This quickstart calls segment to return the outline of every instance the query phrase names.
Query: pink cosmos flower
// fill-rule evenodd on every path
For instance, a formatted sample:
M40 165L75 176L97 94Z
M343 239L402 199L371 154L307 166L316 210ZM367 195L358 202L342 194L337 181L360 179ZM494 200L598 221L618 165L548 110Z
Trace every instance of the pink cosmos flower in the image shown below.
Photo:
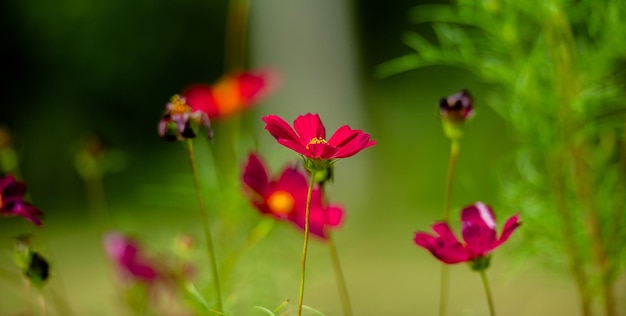
M150 284L159 278L159 274L153 262L143 257L140 251L139 245L134 241L120 233L114 232L110 232L105 235L103 239L106 252L109 257L117 266L125 279L131 281L135 281L146 284Z
M462 262L469 262L480 261L486 257L496 248L506 241L515 230L521 225L518 215L513 216L507 220L504 226L502 234L497 237L495 217L491 208L480 202L478 202L464 208L461 213L462 225L462 235L465 243L460 242L451 230L447 223L443 222L438 222L432 226L435 236L422 232L417 232L414 239L415 243L431 252L436 258L445 263L450 264Z
M24 183L17 181L13 176L10 175L0 178L0 215L5 216L20 216L38 226L42 225L41 217L44 215L40 210L31 204L24 201L24 196L26 192L26 187Z
M325 128L318 115L309 113L295 119L294 124L295 131L288 123L281 118L275 115L270 115L263 117L263 121L266 123L265 128L282 145L293 150L307 158L318 160L333 160L352 156L364 149L369 147L375 145L375 141L370 139L370 135L360 130L354 130L346 125L340 127L331 137L327 139Z
M267 69L263 69L246 72L228 74L218 81L215 85L199 84L195 84L185 89L182 94L191 106L203 110L212 119L225 118L247 109L273 91L274 91L277 85L277 76L274 71Z
M307 175L293 167L286 168L278 178L270 179L264 166L257 155L250 153L243 176L243 182L251 192L251 202L260 212L280 220L288 220L302 229L305 225L306 202L308 187ZM338 205L325 205L320 187L315 187L312 192L310 211L310 232L319 237L327 239L326 229L340 226L345 211Z

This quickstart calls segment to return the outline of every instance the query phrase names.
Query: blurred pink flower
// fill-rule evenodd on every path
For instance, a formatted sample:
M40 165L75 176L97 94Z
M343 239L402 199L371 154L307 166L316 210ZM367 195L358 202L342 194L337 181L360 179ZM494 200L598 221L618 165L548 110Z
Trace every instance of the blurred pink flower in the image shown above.
M307 158L318 160L332 160L349 157L368 147L375 145L375 141L370 139L370 135L360 130L353 130L347 125L341 126L327 141L325 128L318 115L309 113L303 116L299 116L294 120L294 129L285 121L281 118L275 115L270 115L263 117L263 121L266 123L265 128L282 145L293 150Z
M0 178L0 215L12 217L13 216L20 216L38 226L42 224L41 218L43 214L40 210L31 204L24 201L24 196L26 192L26 187L24 183L17 181L13 176L9 175L4 177Z
M160 277L154 262L143 257L138 244L134 241L118 232L110 232L105 235L103 239L106 252L109 257L114 263L122 274L123 278L129 281L136 281L146 284L150 284Z
M487 256L496 248L506 241L515 230L521 225L518 215L513 216L507 220L504 226L503 231L499 238L497 237L495 217L491 208L480 202L478 202L464 208L461 213L462 225L462 235L465 243L460 243L446 222L438 222L432 226L435 236L422 232L417 232L414 239L415 243L419 246L428 250L437 258L443 262L449 264L464 262L480 261Z
M226 118L249 108L257 102L276 89L278 80L275 71L268 69L261 69L251 71L228 74L222 78L214 85L202 84L195 84L188 87L184 90L182 94L191 106L202 110L212 119Z
M278 178L270 179L264 166L256 154L250 154L243 175L243 182L251 192L250 198L253 205L263 214L269 215L281 220L288 220L304 230L305 222L305 216L308 185L307 175L293 167L286 168ZM344 209L336 205L325 205L320 187L315 187L312 192L310 211L310 232L324 239L327 239L326 228L335 228L341 224L344 213Z

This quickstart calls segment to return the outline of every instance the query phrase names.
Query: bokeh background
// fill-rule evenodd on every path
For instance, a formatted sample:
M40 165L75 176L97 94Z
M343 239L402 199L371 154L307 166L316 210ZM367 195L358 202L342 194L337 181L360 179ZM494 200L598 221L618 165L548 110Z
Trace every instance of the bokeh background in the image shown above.
M174 239L181 233L191 233L201 244L194 189L183 144L162 142L155 129L168 98L193 82L215 82L224 72L227 1L186 0L176 1L93 1L71 0L42 1L23 0L0 3L3 73L0 123L10 129L20 160L20 169L32 199L46 214L44 228L32 229L17 219L0 220L0 315L21 315L26 309L18 271L10 259L12 237L28 230L36 235L40 249L52 259L52 280L45 292L50 296L65 295L76 315L118 315L126 312L116 290L117 279L103 252L97 228L90 215L85 185L75 170L75 154L84 138L95 133L102 135L115 155L115 168L103 178L112 228L138 237L152 254L170 251ZM476 115L468 125L462 143L452 202L454 210L479 200L493 205L500 221L521 210L502 199L501 184L511 165L519 141L506 123L480 98L488 87L467 70L436 65L384 78L374 77L374 67L411 51L401 40L404 31L432 32L428 25L411 23L407 12L421 1L264 0L251 2L247 51L249 67L273 67L282 77L280 89L242 117L243 139L236 153L237 164L242 164L249 149L258 149L275 172L285 163L299 158L276 143L263 128L261 116L272 113L290 120L306 112L319 113L330 132L345 123L370 133L378 145L337 164L335 180L328 188L330 199L347 207L347 219L335 236L356 315L435 315L437 307L440 264L412 242L414 231L427 229L441 214L450 141L442 133L437 110L438 99L467 87L475 97ZM538 258L518 256L517 250L524 239L524 226L494 257L489 273L499 315L578 315L575 289L565 272L544 267ZM240 259L226 288L235 315L263 315L252 306L275 307L286 299L297 300L301 233L289 225L278 225L269 236ZM260 218L242 197L240 202L210 201L220 189L218 165L207 142L199 144L199 161L214 224L224 238L218 240L218 255L232 251ZM312 244L305 302L330 316L341 312L329 258L323 243L316 240ZM453 266L450 315L487 315L487 308L480 278L465 265ZM216 143L229 129L228 122L215 122ZM197 256L199 270L208 270L203 254ZM228 187L231 201L239 187ZM50 315L58 313L52 302Z

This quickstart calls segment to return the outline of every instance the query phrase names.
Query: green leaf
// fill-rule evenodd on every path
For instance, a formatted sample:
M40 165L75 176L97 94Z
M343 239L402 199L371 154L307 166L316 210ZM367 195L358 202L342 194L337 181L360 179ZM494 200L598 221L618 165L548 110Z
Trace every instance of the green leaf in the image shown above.
M305 310L310 311L316 314L317 315L321 316L325 316L326 315L316 309L312 307L305 305L304 305L301 307Z
M260 310L268 314L268 315L275 316L276 316L276 314L270 310L264 307L260 306L254 306L255 309Z

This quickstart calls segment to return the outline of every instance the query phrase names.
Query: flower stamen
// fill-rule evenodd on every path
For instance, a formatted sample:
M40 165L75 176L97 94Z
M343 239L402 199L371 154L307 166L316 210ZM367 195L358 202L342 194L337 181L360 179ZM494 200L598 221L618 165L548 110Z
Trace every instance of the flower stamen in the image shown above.
M307 151L309 149L309 145L314 144L312 145L321 144L328 144L328 143L324 138L318 137L313 137L306 146Z
M179 115L191 112L192 108L186 103L186 99L177 94L173 96L172 96L170 100L170 102L171 106L169 110L171 115Z

